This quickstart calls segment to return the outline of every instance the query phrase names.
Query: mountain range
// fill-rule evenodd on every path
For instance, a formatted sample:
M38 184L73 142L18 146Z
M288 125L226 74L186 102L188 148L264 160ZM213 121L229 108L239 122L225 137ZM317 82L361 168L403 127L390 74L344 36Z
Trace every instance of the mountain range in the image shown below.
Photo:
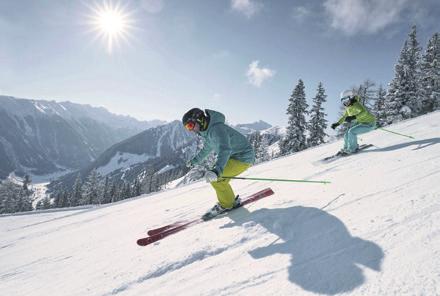
M194 153L196 148L195 143L196 139L195 135L185 130L181 122L176 120L176 121L146 130L123 141L112 146L105 151L95 160L88 165L79 170L66 175L51 183L50 189L66 188L70 188L73 184L79 173L83 180L94 170L102 177L107 177L112 181L122 181L132 182L136 179L142 180L146 174L152 174L182 167L185 163L185 158L190 154Z
M84 167L92 162L109 147L147 129L165 123L157 120L149 121L140 121L128 116L116 115L111 113L102 107L95 107L67 102L61 102L23 99L5 96L0 96L0 179L4 179L13 172L19 175L28 174L43 175L65 170L76 170Z

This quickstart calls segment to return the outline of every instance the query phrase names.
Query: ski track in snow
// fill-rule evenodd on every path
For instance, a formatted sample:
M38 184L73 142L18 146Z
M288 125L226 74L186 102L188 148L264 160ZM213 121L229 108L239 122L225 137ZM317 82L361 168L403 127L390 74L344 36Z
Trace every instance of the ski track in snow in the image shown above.
M196 262L201 261L206 259L220 254L232 248L234 248L246 242L249 238L241 238L237 243L220 248L216 248L211 250L207 249L207 250L196 251L185 259L174 262L170 262L158 267L157 269L141 277L136 280L129 283L126 283L117 288L112 290L112 292L103 295L115 295L126 290L135 285L140 284L150 279L159 277L165 274L170 273L183 268ZM156 243L157 246L159 243Z

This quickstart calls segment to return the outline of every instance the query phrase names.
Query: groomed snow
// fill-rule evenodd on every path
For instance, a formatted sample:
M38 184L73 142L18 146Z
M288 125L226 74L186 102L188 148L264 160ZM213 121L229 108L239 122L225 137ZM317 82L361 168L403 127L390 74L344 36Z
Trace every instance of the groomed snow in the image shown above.
M145 235L147 230L181 219L192 219L213 205L215 199L211 187L203 182L123 202L106 207L0 218L0 290L2 295L275 295L440 295L440 113L437 112L388 127L393 131L413 135L416 139L409 139L378 130L362 136L362 143L372 143L376 146L357 155L324 164L315 161L336 152L341 146L341 140L253 167L243 176L319 180L330 180L330 185L233 180L235 191L243 196L269 186L276 192L273 196L232 212L225 217L195 226L147 247L136 246L136 239Z

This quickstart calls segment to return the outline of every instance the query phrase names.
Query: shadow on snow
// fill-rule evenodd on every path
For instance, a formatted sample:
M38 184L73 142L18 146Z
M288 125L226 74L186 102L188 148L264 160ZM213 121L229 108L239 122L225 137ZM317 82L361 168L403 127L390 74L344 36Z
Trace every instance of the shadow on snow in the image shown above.
M258 259L277 254L291 254L291 263L288 269L289 280L308 291L324 294L334 294L352 291L364 283L365 279L360 265L380 272L384 254L381 248L376 244L351 235L342 221L324 211L317 208L297 206L283 209L262 209L249 213L243 214L247 210L243 208L228 215L233 221L222 227L247 226L251 222L259 224L280 238L269 245L248 252L253 258ZM281 238L283 242L279 242Z
M438 138L433 138L414 141L398 144L386 147L374 149L363 150L362 152L364 153L377 152L392 151L400 149L411 146L418 146L413 149L413 150L417 150L425 148L436 144L440 144L440 138L436 137Z

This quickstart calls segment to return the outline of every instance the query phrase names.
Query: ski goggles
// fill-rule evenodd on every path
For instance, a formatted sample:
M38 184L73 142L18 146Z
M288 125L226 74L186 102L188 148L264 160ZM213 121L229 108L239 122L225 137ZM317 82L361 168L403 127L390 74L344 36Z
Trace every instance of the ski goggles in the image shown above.
M351 96L348 96L341 98L341 102L343 105L348 106L350 103L353 97Z
M195 122L193 121L188 121L184 126L188 131L192 131L195 127Z

